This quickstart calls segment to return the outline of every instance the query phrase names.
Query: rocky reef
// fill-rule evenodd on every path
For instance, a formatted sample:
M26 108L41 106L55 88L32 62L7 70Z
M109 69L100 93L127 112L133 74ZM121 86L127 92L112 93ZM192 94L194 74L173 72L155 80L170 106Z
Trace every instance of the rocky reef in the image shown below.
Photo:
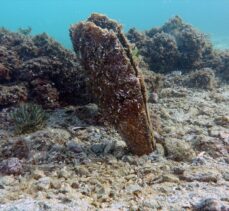
M71 26L70 33L74 48L76 53L79 54L89 79L89 83L88 86L94 98L102 109L104 117L119 130L126 141L128 146L133 153L139 155L148 154L152 152L154 145L152 128L147 105L146 89L145 87L142 74L136 64L131 53L131 48L127 40L121 30L121 25L112 20L109 19L105 16L98 14L94 14L85 22Z
M65 49L59 44L45 34L34 36L11 32L4 29L0 31L0 210L62 210L99 210L103 211L124 210L229 210L229 120L228 51L215 51L202 33L198 32L177 17L160 28L142 33L132 30L127 36L137 47L127 42L119 24L103 15L94 14L86 21L72 26L70 32L76 53ZM15 129L17 125L23 126L28 120L36 123L38 127L18 133ZM147 141L137 149L131 150L130 136L136 144L145 137ZM153 151L141 156L133 155L143 153L141 147L150 142ZM26 102L42 105L32 112L19 104L30 105ZM154 130L155 149L152 142L150 121ZM149 54L150 49L144 52L147 46L142 45L147 41L154 54ZM192 55L189 59L181 61L182 57L186 58ZM178 63L183 69L176 69ZM129 127L122 127L127 122ZM24 122L20 115L26 117ZM195 49L188 46L193 45ZM167 45L167 50L163 49Z
M0 81L3 85L1 93L4 93L4 97L9 95L7 90L11 90L17 88L19 90L23 85L23 90L25 97L21 97L22 92L16 91L14 92L14 96L12 96L6 100L6 97L2 100L0 98L0 106L8 106L13 104L15 105L20 102L33 101L40 104L46 108L53 108L57 107L61 104L71 103L73 104L87 101L86 97L82 95L86 94L85 87L85 80L83 77L83 70L76 57L72 52L65 49L58 43L51 38L45 33L40 35L32 36L10 32L5 29L0 29Z
M175 70L184 73L205 68L210 68L214 70L215 74L223 80L228 82L228 69L227 65L229 57L227 51L215 50L208 36L194 28L194 27L186 23L179 17L176 16L160 27L155 28L142 32L137 31L135 28L130 29L127 36L131 43L135 44L147 65L148 65L150 70L160 73L169 73Z

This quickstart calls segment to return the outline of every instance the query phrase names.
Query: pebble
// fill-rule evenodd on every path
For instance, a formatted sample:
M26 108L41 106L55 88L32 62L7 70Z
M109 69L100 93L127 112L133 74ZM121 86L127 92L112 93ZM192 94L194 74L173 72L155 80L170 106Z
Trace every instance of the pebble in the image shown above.
M22 174L23 170L22 162L17 158L11 158L4 160L0 162L0 173L6 175L12 175L10 174L17 175Z
M43 171L37 169L33 171L32 176L34 179L38 180L43 177L45 177L45 175Z
M223 175L224 180L229 181L229 172L224 172Z
M162 176L162 181L164 182L179 183L179 181L180 181L178 177L172 174L165 174L163 175Z
M80 166L75 168L76 173L80 175L81 176L89 176L90 174L89 170L85 167L84 166Z
M126 191L130 193L134 193L141 192L142 188L143 187L141 187L137 184L132 184L126 187Z
M170 138L166 140L165 144L165 148L169 158L178 161L190 161L194 158L195 154L195 153L191 146L187 142L173 138Z
M184 175L183 173L182 179L183 179L190 182L194 181L207 182L217 182L220 176L220 174L217 170L208 168L201 166L203 167L198 167L190 169L185 170Z
M107 142L104 149L104 154L107 154L111 152L115 149L115 142L113 141L109 141L111 142Z
M69 170L65 167L63 167L58 173L58 177L62 178L60 177L62 177L66 179L71 178L71 171Z
M157 200L151 199L150 200L146 200L143 202L143 206L147 208L149 208L153 210L156 210L161 209L161 205L160 204Z
M68 150L73 152L76 153L81 153L83 151L80 145L73 140L71 140L67 142L67 148Z
M102 142L101 144L93 144L91 147L91 149L94 153L99 154L103 153L104 151L105 146Z
M38 190L45 191L43 190L48 190L50 188L51 180L49 177L43 177L39 179L35 184L36 189Z
M196 205L195 204L194 208L195 206L194 211L228 211L229 209L229 204L226 204L221 201L217 199L210 198L206 198L208 199L205 199L200 202Z
M50 183L50 187L54 189L60 189L61 187L62 181L58 179L59 180L55 179L52 179Z
M7 186L14 186L17 182L15 179L13 175L9 175L11 176L4 176L0 177L0 184L2 187Z

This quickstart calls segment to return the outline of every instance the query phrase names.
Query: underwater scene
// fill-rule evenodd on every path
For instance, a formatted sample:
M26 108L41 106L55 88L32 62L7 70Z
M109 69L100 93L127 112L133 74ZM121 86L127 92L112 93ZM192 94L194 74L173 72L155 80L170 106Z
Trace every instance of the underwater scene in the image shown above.
M223 0L64 0L1 0L0 15L0 211L130 211L229 211L229 11L229 0Z

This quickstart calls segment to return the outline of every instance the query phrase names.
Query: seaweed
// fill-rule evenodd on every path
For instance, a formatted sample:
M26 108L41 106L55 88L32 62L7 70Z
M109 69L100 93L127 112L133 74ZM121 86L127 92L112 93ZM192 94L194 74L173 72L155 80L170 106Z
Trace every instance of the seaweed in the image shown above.
M11 117L15 125L15 130L16 134L21 134L33 132L42 128L45 126L47 118L47 115L41 106L35 104L29 103L28 103L20 106L10 114Z

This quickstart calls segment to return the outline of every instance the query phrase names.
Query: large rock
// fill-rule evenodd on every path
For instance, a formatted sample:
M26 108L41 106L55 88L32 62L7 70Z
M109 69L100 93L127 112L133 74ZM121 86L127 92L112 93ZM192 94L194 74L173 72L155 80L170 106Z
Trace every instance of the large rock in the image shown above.
M189 182L197 181L202 182L215 182L215 183L219 180L220 176L221 176L219 172L213 168L206 167L200 166L202 167L197 166L199 167L193 167L184 171L183 175L179 177L182 179Z
M75 52L80 55L83 65L87 71L89 82L88 86L91 91L94 98L102 109L105 116L111 124L115 125L122 135L131 151L138 155L147 154L153 151L154 145L153 136L151 128L151 124L148 112L145 86L143 80L141 73L136 64L132 55L130 46L121 30L121 25L112 20L109 19L105 16L97 14L93 14L87 21L71 26L70 33Z
M229 203L225 202L223 202L220 200L212 198L208 198L201 200L198 204L194 205L194 209L192 210L197 211L225 211L229 210Z
M151 30L143 32L139 32L133 29L130 30L127 35L128 39L137 46L145 61L150 67L153 71L166 73L174 70L175 69L190 71L190 70L203 67L206 60L213 58L213 53L212 46L206 35L200 32L190 25L185 23L180 17L176 16L171 19L161 27L153 28Z
M195 71L192 72L185 77L181 77L183 78L183 85L192 88L206 89L210 89L210 90L215 88L217 84L214 72L211 68L205 68Z
M59 104L59 101L66 103L87 103L85 78L83 69L74 53L64 48L58 43L44 33L40 35L32 36L26 36L20 33L10 32L8 30L0 28L0 83L8 84L9 86L26 82L29 93L32 97L27 99L32 101L35 93L36 97L35 102L52 108ZM43 89L46 100L49 96L51 102L42 102L41 96L38 96ZM34 81L48 81L48 84L44 85L40 83L35 86Z
M33 98L36 103L43 105L44 108L55 108L60 106L59 103L59 94L58 90L54 87L54 84L49 81L45 80L37 79L31 82L32 87L31 98Z
M3 106L9 106L23 102L27 100L28 96L28 91L26 87L27 86L21 85L14 85L10 86L0 85L0 107Z
M2 82L6 81L10 79L9 75L9 71L4 65L0 63L0 82Z
M195 154L195 153L190 145L184 141L179 140L174 138L170 138L165 141L165 149L169 158L178 161L190 161L194 158Z
M23 167L21 161L17 158L10 158L5 160L4 160L0 162L0 174L7 175L18 175L22 174L23 170Z

